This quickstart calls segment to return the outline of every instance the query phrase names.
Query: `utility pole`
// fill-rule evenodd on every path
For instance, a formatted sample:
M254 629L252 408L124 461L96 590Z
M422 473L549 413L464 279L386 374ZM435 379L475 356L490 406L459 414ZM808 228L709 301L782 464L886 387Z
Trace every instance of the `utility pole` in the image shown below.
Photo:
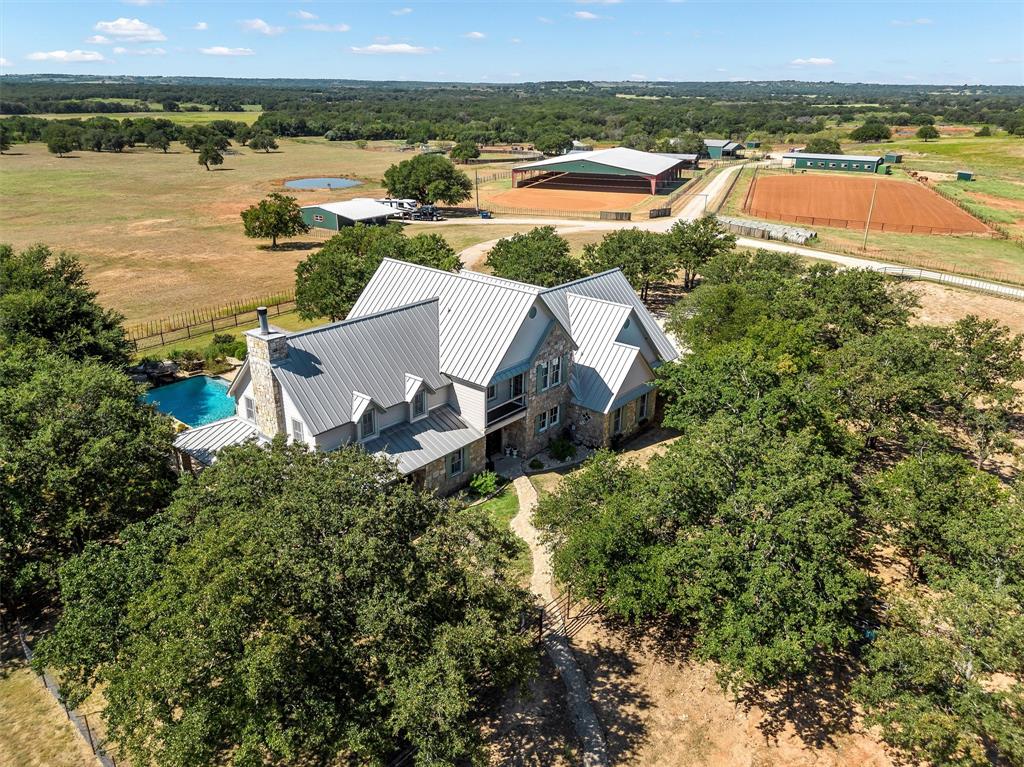
M874 185L870 202L869 207L862 245L862 252L866 251L866 247L868 236L871 219L873 214L873 210L875 202L878 185L878 181L876 178Z
M478 169L474 169L475 177L476 208L478 213L480 209L479 198L479 174Z

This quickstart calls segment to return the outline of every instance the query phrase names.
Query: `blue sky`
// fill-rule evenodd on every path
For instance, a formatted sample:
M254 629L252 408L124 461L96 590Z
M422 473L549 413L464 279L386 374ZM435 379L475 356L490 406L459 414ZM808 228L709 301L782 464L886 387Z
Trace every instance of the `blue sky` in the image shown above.
M410 0L371 2L176 2L172 0L83 1L3 0L0 4L0 68L7 73L57 72L109 74L443 80L507 82L538 80L712 80L783 79L956 84L1024 84L1024 2L752 2L744 3L655 0L610 2L414 2Z

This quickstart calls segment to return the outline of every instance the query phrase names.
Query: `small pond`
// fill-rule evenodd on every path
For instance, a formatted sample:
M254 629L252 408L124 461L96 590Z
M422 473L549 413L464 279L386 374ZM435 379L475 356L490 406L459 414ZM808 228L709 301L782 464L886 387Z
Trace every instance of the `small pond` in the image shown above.
M363 182L353 179L338 177L318 177L314 178L305 178L286 181L284 185L289 188L310 190L315 189L341 189L359 185Z
M223 380L206 376L195 376L184 380L149 390L143 398L146 402L155 406L159 411L172 416L191 427L200 426L235 415L235 401L228 393L228 384Z

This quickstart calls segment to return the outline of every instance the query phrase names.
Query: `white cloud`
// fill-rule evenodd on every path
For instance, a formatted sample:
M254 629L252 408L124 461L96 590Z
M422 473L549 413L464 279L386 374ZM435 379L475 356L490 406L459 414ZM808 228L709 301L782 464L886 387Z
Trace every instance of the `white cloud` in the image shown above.
M622 0L574 0L578 4L584 4L607 5L613 5L621 3Z
M413 9L409 7L405 7L397 9L390 11L391 15L398 16L402 16L410 14L413 12Z
M791 61L790 64L797 67L808 66L813 66L817 67L826 66L830 66L835 63L833 59L824 57L809 57L807 58L798 58Z
M436 48L430 48L419 46L414 46L406 43L376 44L361 47L353 46L350 50L354 53L368 55L399 54L403 54L420 55L430 53L437 50Z
M58 50L46 52L36 52L28 54L27 59L34 61L54 61L70 63L87 62L94 62L105 61L104 56L100 52L75 49L71 51L62 50Z
M291 15L297 18L304 20L314 20L318 18L316 14L303 10L299 10L297 11L291 12Z
M596 20L600 18L598 15L588 11L577 11L572 14L574 18L581 20Z
M928 18L915 18L917 19L905 20L894 20L890 21L890 25L899 27L920 26L932 25L934 21Z
M1020 56L1012 56L1008 57L997 57L988 59L988 63L993 64L1020 64L1024 59Z
M94 26L94 30L104 36L108 36L118 42L159 42L167 39L159 29L137 18L132 19L121 17L112 21L99 21Z
M537 16L537 22L545 24L554 24L553 20L547 17L541 16Z
M158 56L166 55L167 51L161 47L146 48L130 49L122 47L116 47L112 50L115 54L122 55Z
M12 62L4 57L0 57L0 67L10 67L14 66L13 62Z
M259 33L265 35L271 36L280 34L285 31L283 27L273 26L260 18L244 20L240 22L242 26L245 30Z
M199 21L190 28L196 31L206 31L210 28L206 21Z
M86 38L85 42L89 44L110 44L112 41L108 38L104 36L100 35L94 35Z
M147 6L156 4L163 1L161 0L121 0L126 4L136 6Z
M234 48L222 46L212 46L214 47L203 48L199 49L202 54L214 56L245 56L254 55L254 50L247 48Z
M486 35L484 33L477 31L472 31L461 35L465 38L475 40L480 40L485 39Z
M642 74L631 74L629 77L630 80L639 81L645 81L649 79L646 75Z
M346 32L350 30L350 26L346 24L336 24L332 25L323 23L316 23L314 24L306 24L302 25L302 28L309 31L320 32Z
M510 38L510 43L515 44L519 44L523 41L521 39L517 37L512 37L514 38Z

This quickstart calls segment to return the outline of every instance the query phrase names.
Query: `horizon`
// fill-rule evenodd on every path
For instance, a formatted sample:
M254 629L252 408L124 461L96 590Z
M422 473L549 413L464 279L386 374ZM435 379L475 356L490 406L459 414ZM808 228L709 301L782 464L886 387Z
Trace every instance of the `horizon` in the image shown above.
M638 2L598 0L553 3L359 2L278 2L245 6L222 2L203 5L145 0L34 3L23 0L3 3L0 39L0 70L6 75L85 75L100 78L146 76L480 84L513 84L578 81L620 83L753 82L791 82L928 86L1024 86L1024 60L1019 32L1024 26L1024 5L1006 2L899 3L891 4L772 2ZM42 6L49 11L45 26L37 19Z

